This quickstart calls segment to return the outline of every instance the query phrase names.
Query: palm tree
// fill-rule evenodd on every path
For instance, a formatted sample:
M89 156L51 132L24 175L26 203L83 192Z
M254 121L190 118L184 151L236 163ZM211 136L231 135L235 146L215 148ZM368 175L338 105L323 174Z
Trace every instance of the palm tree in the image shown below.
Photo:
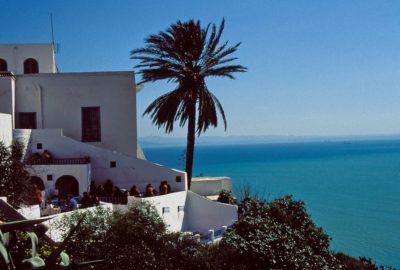
M177 21L166 30L155 35L151 35L145 39L146 47L131 51L131 59L141 60L135 67L140 69L139 74L143 75L141 83L165 80L178 84L174 90L159 97L147 107L143 115L150 114L153 123L160 128L165 128L166 133L173 132L174 122L179 120L179 124L182 128L188 122L188 127L186 154L186 168L189 190L191 185L195 138L195 133L199 136L211 126L218 126L217 109L221 115L226 131L226 120L223 108L218 99L211 93L206 84L205 78L215 76L226 77L234 79L233 72L246 72L246 68L240 65L225 65L238 58L229 56L239 48L240 42L230 48L227 41L219 45L224 26L224 18L218 30L214 23L202 29L199 21L190 20L186 22Z

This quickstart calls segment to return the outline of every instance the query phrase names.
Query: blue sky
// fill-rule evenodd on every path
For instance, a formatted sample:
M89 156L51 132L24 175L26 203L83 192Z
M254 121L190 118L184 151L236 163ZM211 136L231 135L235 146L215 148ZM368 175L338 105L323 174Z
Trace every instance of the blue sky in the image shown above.
M135 62L129 59L130 50L143 46L145 37L166 28L177 20L198 19L204 24L211 22L219 23L224 16L227 24L222 38L232 43L243 42L237 53L238 63L248 67L248 73L237 75L237 80L215 79L208 81L210 87L219 98L224 107L228 120L227 132L221 127L207 131L206 135L212 136L247 135L331 135L400 134L400 2L392 0L300 1L279 0L227 1L121 1L84 0L52 1L1 1L0 15L3 25L0 35L0 43L30 43L51 41L49 13L53 13L56 43L60 43L60 53L56 56L60 71L88 71L133 70ZM138 94L138 126L139 136L165 135L162 131L152 126L149 118L140 116L147 105L158 96L175 87L171 84L155 83L149 84ZM185 136L186 130L177 127L172 136Z

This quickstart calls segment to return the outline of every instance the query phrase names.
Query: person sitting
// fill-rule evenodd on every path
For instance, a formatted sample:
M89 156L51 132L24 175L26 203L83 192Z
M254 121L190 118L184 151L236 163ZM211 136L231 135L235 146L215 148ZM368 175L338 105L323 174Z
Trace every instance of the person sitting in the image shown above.
M166 180L165 183L167 187L167 193L171 193L171 187Z
M90 199L92 207L93 206L97 206L101 203L100 202L98 197L94 195L90 195Z
M154 188L152 185L153 184L149 184L146 186L145 197L151 197L156 195Z
M118 186L114 186L113 188L112 197L121 197L122 195L122 193L119 187Z
M141 192L140 191L137 187L136 185L133 185L129 192L130 196L140 197L141 196Z
M42 157L44 160L48 160L52 159L52 155L51 154L48 150L44 150L43 155L42 153Z
M69 211L78 209L78 204L75 198L70 194L67 197L67 206Z
M105 195L104 186L100 184L97 188L97 196L100 197L105 197Z
M113 186L114 186L111 181L112 180L108 179L107 180L103 187L104 187L105 196L111 197L113 193Z
M97 187L94 181L92 180L90 184L90 195L98 196L96 195L98 195L97 192Z
M84 191L83 196L80 202L80 208L87 208L92 206L92 201L88 193Z
M168 194L168 190L167 181L163 181L160 183L159 190L159 194L162 195Z

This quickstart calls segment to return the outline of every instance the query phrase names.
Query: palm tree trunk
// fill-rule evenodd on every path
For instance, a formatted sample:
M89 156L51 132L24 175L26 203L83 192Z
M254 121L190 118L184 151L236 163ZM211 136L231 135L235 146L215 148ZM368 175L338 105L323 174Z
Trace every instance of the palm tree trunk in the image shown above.
M186 149L186 166L185 170L187 174L188 188L189 190L191 187L192 174L194 155L195 135L196 112L196 103L194 103L192 107L191 113L189 117L188 124L187 146Z

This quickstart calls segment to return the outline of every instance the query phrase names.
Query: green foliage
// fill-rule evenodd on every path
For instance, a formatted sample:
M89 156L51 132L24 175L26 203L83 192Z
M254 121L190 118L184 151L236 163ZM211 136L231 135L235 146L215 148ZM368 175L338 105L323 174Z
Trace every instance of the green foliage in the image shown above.
M371 258L361 257L358 259L355 258L342 253L338 253L334 256L346 267L346 270L394 270L396 269L390 266L378 266Z
M37 253L37 251L39 240L36 233L32 232L35 225L47 220L48 219L40 219L17 221L0 224L0 269L5 270L20 270L41 269L45 270L66 269L82 269L82 267L92 266L94 264L103 262L103 260L99 261L84 262L83 264L71 263L69 256L62 251L66 244L80 224L80 222L71 230L65 240L58 247L53 249L53 250L46 259L41 258ZM20 243L21 239L18 234L22 235L22 243L29 238L30 242L29 255L26 246ZM15 253L10 252L14 249L19 250L19 252Z
M94 209L83 211L73 211L68 215L64 215L62 219L57 222L57 227L60 231L62 239L68 236L70 230L76 226L81 221L80 225L67 243L65 248L74 260L79 261L90 259L95 259L104 258L102 251L104 248L105 236L106 232L110 229L112 217L112 212L107 208L98 206Z
M231 191L226 190L222 190L218 197L217 201L223 203L235 205L237 204L237 200L236 199L233 195Z
M79 260L83 257L96 260L99 256L107 258L107 262L102 265L96 265L94 269L186 269L190 268L197 269L210 269L205 265L209 264L208 260L204 260L204 256L212 256L208 252L208 248L197 242L192 236L179 233L169 233L165 224L153 206L146 202L140 202L130 206L127 212L103 213L100 208L85 216L81 226L76 232L68 245L66 245L66 251L75 260ZM82 217L82 214L74 214L72 216L62 219L59 226L66 232ZM105 214L107 220L106 225L101 222Z
M107 234L106 241L109 262L113 269L187 269L191 264L195 269L199 269L200 262L197 258L199 257L199 245L194 239L189 236L185 236L179 233L168 233L165 224L153 206L145 202L143 202L132 205L126 213L114 213L112 224Z
M17 142L14 142L9 149L5 146L3 142L0 142L0 196L6 196L10 204L16 207L20 206L22 204L28 204L31 202L33 186L30 182L30 178L28 173L25 169L23 162L23 145Z
M240 203L240 212L239 221L225 235L219 244L205 245L198 242L190 235L179 233L169 233L165 224L153 206L146 202L141 202L130 206L128 211L123 213L117 212L112 214L99 209L85 216L80 229L77 230L70 244L65 246L67 252L74 259L80 261L84 255L90 255L89 259L96 259L99 255L108 259L103 265L96 265L94 269L273 269L346 269L375 270L373 262L366 260L357 262L364 268L352 268L329 250L329 238L322 229L315 226L305 209L303 202L294 200L290 195L270 202L252 198L245 198ZM75 212L70 218L63 219L60 226L66 232L84 216ZM103 223L103 216L108 221Z
M188 131L186 153L186 168L189 190L191 185L195 138L195 133L199 136L210 127L217 127L218 123L217 111L221 116L226 129L226 117L222 106L220 102L207 86L206 79L210 77L222 77L234 79L234 73L247 71L245 67L231 63L238 58L231 56L239 48L240 42L230 47L227 42L221 42L221 38L225 23L223 19L218 30L215 24L201 27L200 21L189 20L185 22L178 21L170 26L166 31L145 38L146 47L131 51L131 58L141 61L135 68L140 68L139 72L142 76L143 82L152 82L163 80L176 83L176 88L158 98L148 106L144 113L150 115L153 123L159 128L165 128L166 134L173 131L175 121L179 121L179 125L183 127L187 124Z
M329 237L311 221L310 216L306 213L303 202L294 201L291 196L287 196L268 203L264 201L250 198L246 198L240 203L241 214L239 220L232 229L227 232L222 240L220 245L221 251L221 256L225 257L225 268L234 269L245 269L249 267L253 269L345 269L338 262L329 248Z

